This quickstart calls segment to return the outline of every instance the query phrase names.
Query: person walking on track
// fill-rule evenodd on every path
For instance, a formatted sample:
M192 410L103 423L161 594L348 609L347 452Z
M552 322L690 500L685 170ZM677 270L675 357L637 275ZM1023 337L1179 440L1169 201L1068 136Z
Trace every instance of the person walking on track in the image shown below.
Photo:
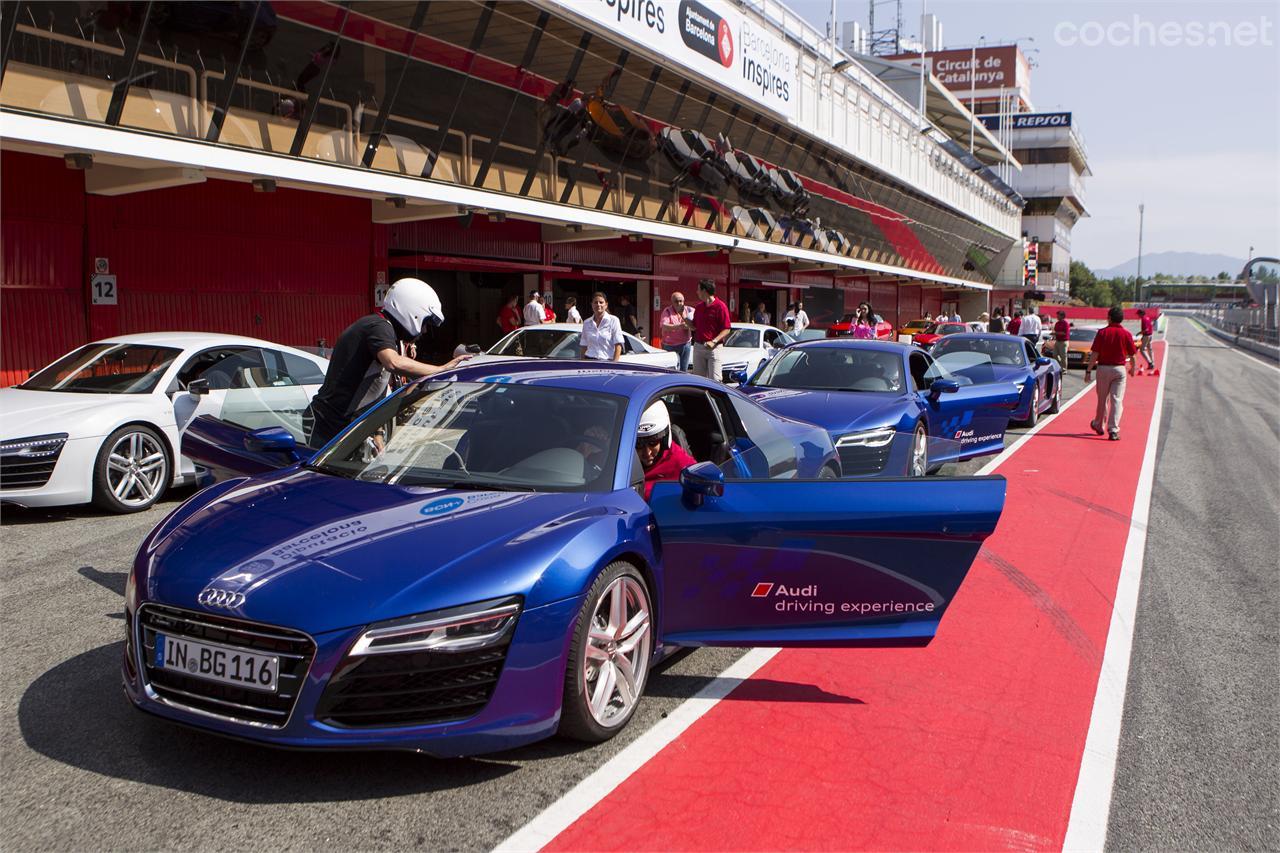
M1130 377L1135 375L1137 347L1131 334L1122 324L1124 318L1123 309L1117 306L1110 309L1108 315L1108 326L1098 332L1094 340L1086 365L1084 378L1087 384L1096 365L1098 373L1096 389L1097 407L1091 427L1096 434L1102 435L1105 429L1110 441L1119 440L1123 398L1126 385L1126 373Z

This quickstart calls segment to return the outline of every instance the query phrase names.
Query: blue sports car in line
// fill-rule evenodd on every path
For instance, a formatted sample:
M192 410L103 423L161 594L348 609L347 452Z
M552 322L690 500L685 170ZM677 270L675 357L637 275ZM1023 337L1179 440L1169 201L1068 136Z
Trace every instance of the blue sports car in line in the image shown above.
M211 732L283 747L418 750L438 756L504 750L559 733L589 742L609 739L631 719L653 665L679 646L918 646L927 644L1004 506L1004 479L857 481L835 479L841 465L826 431L771 414L738 391L697 377L645 367L542 361L465 367L405 386L313 455L280 427L252 431L207 418L192 423L183 450L222 480L184 503L145 537L127 582L123 679L127 696L143 711ZM679 443L697 462L645 498L636 437L642 413L661 399L670 415L665 441Z
M820 425L829 432L840 456L843 476L868 477L922 476L937 471L943 464L1001 451L1005 430L1019 391L1011 381L976 384L966 376L950 374L918 347L884 341L837 339L800 343L787 348L762 367L741 390L775 414Z
M977 384L1012 382L1019 390L1019 400L1009 415L1010 421L1033 427L1041 414L1056 414L1061 404L1061 366L1054 359L1038 354L1032 344L1024 338L1003 334L979 333L965 333L942 337L933 346L931 354L939 364L952 374L966 377Z

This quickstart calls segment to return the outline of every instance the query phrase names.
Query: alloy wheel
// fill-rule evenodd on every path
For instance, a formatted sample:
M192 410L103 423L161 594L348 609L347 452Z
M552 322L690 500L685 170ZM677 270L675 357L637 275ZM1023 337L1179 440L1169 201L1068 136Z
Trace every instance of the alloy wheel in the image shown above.
M924 429L917 427L913 435L911 455L911 465L910 474L914 477L924 477L928 472L928 437Z
M631 576L623 575L613 580L599 599L591 619L583 663L583 671L587 708L593 719L601 726L612 727L628 719L642 692L652 646L650 605L648 595L643 585Z
M153 502L163 489L168 472L168 465L165 450L153 436L142 432L129 432L120 437L111 448L107 457L106 472L107 484L113 496L122 504L128 507L141 507Z

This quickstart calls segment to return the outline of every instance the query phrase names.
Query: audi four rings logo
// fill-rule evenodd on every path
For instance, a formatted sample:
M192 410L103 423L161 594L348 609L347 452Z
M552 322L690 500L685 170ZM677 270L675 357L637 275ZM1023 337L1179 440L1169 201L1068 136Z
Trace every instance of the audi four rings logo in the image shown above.
M233 609L242 605L246 599L244 593L214 588L210 587L203 590L196 599L200 604L210 607L216 607L228 609Z

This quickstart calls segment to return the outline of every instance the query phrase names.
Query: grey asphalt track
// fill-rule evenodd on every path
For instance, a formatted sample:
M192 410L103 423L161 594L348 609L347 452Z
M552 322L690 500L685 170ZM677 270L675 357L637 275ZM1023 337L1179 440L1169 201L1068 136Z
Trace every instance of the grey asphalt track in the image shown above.
M555 740L510 753L447 761L409 754L315 754L269 750L190 731L135 712L124 698L119 684L124 577L139 540L189 492L178 492L152 511L134 516L105 516L88 509L4 512L0 531L2 634L0 643L0 849L488 849L522 825L722 671L741 654L732 650L701 650L682 656L653 676L639 714L619 739L593 748ZM1159 601L1151 603L1153 583L1144 580L1129 713L1112 823L1114 847L1280 847L1275 835L1276 691L1275 393L1195 389L1189 378L1201 350L1176 351L1165 411L1207 410L1182 439L1189 459L1160 463L1150 549L1164 547L1177 554L1161 559ZM1230 478L1199 435L1200 424L1214 425L1218 394L1256 412L1239 426ZM1208 352L1207 357L1227 360L1214 371L1233 377L1247 369L1232 352ZM944 469L944 474L974 473L987 459ZM1064 386L1067 399L1083 386L1076 370ZM1212 603L1210 631L1193 616ZM1178 430L1166 415L1165 430Z
M1199 332L1189 319L1172 317L1168 337L1172 360L1166 383L1159 450L1107 846L1110 850L1280 850L1280 370Z

